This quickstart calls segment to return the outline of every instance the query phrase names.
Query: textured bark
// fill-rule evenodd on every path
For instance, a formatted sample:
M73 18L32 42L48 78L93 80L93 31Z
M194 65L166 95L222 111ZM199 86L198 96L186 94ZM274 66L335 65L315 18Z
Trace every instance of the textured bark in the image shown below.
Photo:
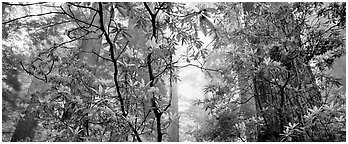
M281 137L279 134L283 133L284 128L289 122L293 123L297 123L301 126L305 125L303 116L305 115L308 108L312 108L315 106L319 107L321 104L321 97L319 89L315 82L313 73L308 65L304 65L300 61L300 59L295 59L291 61L288 73L283 72L273 73L273 77L269 76L266 71L262 71L256 74L254 82L255 88L255 98L257 102L258 116L264 117L265 123L265 132L258 134L258 141L279 141ZM275 76L280 81L282 81L283 85L275 85L274 83L270 83ZM286 88L289 87L301 89L304 91L297 91Z
M17 124L16 129L11 139L11 142L26 141L31 140L34 138L35 134L35 128L37 127L37 123L39 123L35 120L36 112L33 112L26 114L25 117L20 120Z
M19 120L16 126L16 129L11 139L11 141L15 142L16 141L25 141L33 139L35 136L35 130L37 126L38 121L35 119L36 115L36 113L35 109L26 109L27 112L24 117ZM34 93L37 91L45 91L48 87L48 85L43 82L39 80L34 78L31 83L29 88L28 89L29 93ZM31 108L30 103L28 107L29 108Z
M261 127L258 128L258 132L257 141L275 141L280 138L279 134L282 132L281 129L280 121L278 118L277 113L274 108L269 105L272 104L279 104L276 99L272 96L271 88L270 84L266 82L263 78L264 74L263 72L259 72L261 73L257 73L254 79L254 83L255 87L254 92L256 102L257 110L257 115L260 117L264 118L265 125L265 129L261 129Z
M168 131L170 139L169 141L172 142L179 142L179 119L177 118L173 120L170 125ZM172 82L171 92L172 96L171 107L171 113L174 114L178 114L178 89L177 82Z

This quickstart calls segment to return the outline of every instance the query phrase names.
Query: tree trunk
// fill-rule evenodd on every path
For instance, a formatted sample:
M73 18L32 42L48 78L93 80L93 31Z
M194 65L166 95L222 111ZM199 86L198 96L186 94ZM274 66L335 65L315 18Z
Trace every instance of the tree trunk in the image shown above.
M168 131L170 139L169 141L172 142L179 142L179 119L177 118L173 120L170 125ZM174 116L174 114L178 114L178 91L177 82L172 82L171 92L172 96L171 107L171 112Z
M33 139L35 135L35 130L37 126L38 121L35 119L36 115L36 110L31 107L32 104L29 104L28 108L32 108L30 109L26 109L26 113L27 112L23 118L19 120L19 121L17 124L16 129L11 139L11 141L15 142L16 141L25 141ZM37 91L45 91L49 86L45 83L40 80L33 78L29 88L28 87L28 92L29 94L34 93Z
M28 113L18 122L14 133L11 139L11 142L25 141L29 141L33 139L35 135L35 129L37 126L38 122L35 120L36 112L31 112L29 113Z
M309 65L303 65L303 62L300 62L300 59L295 59L291 61L291 66L288 72L279 72L271 74L279 80L277 81L282 81L284 85L275 85L271 82L273 78L269 76L265 70L261 72L256 74L254 83L255 87L255 98L257 102L258 115L264 118L265 122L265 132L258 135L258 141L279 141L281 137L279 134L283 133L284 128L289 122L293 123L297 123L301 126L305 125L303 116L305 115L308 108L319 107L321 104L321 95L318 87L315 82L314 76ZM300 89L298 90L294 90L286 88L289 87Z
M266 81L265 81L263 77L265 77L264 72L258 72L260 73L256 73L254 80L254 94L256 103L257 115L258 116L263 118L264 119L265 127L259 126L258 127L257 141L277 141L280 137L280 135L279 135L282 131L282 126L280 125L281 121L279 119L278 113L276 108L280 105L280 104L277 99L275 99L274 95L272 95L271 85ZM263 132L260 131L264 128ZM275 106L271 106L272 103Z

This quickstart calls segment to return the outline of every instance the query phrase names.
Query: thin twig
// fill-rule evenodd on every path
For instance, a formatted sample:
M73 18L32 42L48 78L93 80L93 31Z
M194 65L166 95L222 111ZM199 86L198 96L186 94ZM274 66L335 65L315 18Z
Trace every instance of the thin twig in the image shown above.
M77 4L72 3L74 2L68 2L68 4L69 4L76 7L81 8L89 9L94 11L97 12L98 10L92 7L79 5Z
M199 66L194 64L186 64L188 65L180 66L175 66L181 68L182 68L190 66L193 66L202 69L200 70L213 71L217 72L222 73L220 70L216 69L204 68L203 66Z
M45 79L38 77L31 72L26 69L21 61L20 62L20 63L24 71L30 75L34 76L36 78L45 82L46 82Z
M92 53L105 60L113 62L112 61L112 60L104 57L100 55L94 51L92 49Z
M31 5L44 4L48 2L43 2L33 3L23 4L19 3L17 4L6 2L1 2L4 4L14 6L29 6Z
M26 15L21 17L15 18L11 20L1 23L3 24L7 24L12 22L15 21L26 18L30 17L34 17L46 15L55 14L66 14L62 12L46 12L48 13L44 13L33 15Z
M128 40L126 44L120 53L117 57L116 60L118 60L118 59L125 50L129 42Z

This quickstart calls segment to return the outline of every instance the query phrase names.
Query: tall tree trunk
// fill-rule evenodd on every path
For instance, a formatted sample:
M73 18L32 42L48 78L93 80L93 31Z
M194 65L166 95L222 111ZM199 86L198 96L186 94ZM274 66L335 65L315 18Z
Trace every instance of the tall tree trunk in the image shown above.
M275 141L280 138L279 137L281 132L282 127L280 124L281 120L280 122L278 114L276 107L277 108L279 104L278 101L272 93L273 93L271 86L264 78L265 77L264 72L260 72L255 74L254 81L254 95L256 103L257 115L258 117L262 117L264 119L264 123L265 123L264 127L260 126L258 128L257 141ZM260 131L263 129L263 132ZM273 104L274 106L270 105Z
M255 90L255 98L257 102L257 109L258 115L264 118L265 124L265 132L258 134L258 141L277 141L281 140L281 134L290 121L292 123L297 123L301 126L305 125L303 116L305 115L308 108L312 108L315 106L319 107L321 104L321 95L318 87L316 83L314 75L308 63L302 55L295 52L302 47L300 35L302 24L293 22L296 24L290 25L291 24L284 26L291 28L296 26L296 31L293 31L292 37L287 37L287 41L296 43L296 46L294 46L289 49L282 48L282 52L280 52L281 59L278 61L288 70L275 71L271 71L267 69L255 74L254 80ZM304 141L303 137L299 137L297 141ZM277 84L272 83L275 79L279 83ZM297 54L296 56L292 56L289 54ZM289 34L284 32L284 36ZM294 89L289 89L290 87Z
M241 105L239 111L245 120L257 116L255 99L253 93L253 88L251 87L253 84L253 79L249 72L248 71L252 69L252 66L247 64L241 64L237 69L238 79L238 83L239 93ZM241 28L244 28L246 23L245 22L245 15L250 12L254 10L254 6L253 8L254 3L252 2L245 2L241 4L243 10L239 12L239 18L241 22ZM244 130L242 130L242 137L243 141L251 142L252 141L256 141L256 134L254 134L249 132L257 131L254 125L245 125L245 123L242 124L246 126Z
M36 108L35 110L33 106L30 106L34 104L30 103L26 110L25 116L18 121L20 122L17 123L15 131L11 139L11 142L32 140L35 136L35 130L37 127L37 123L39 122L35 119L36 115ZM31 83L28 89L28 94L30 94L34 93L38 91L44 91L48 89L49 87L47 84L42 81L35 78L33 78ZM36 95L31 95L33 100Z
M38 123L36 119L35 121L36 112L35 111L27 113L22 119L21 118L17 124L15 131L11 139L11 142L25 141L32 140L35 136L35 128L36 128Z
M179 142L179 119L177 118L175 118L171 123L168 130L169 135L170 139L169 141L172 142ZM175 80L173 83L172 81L171 92L172 97L171 106L171 113L174 114L178 114L178 88L177 83Z

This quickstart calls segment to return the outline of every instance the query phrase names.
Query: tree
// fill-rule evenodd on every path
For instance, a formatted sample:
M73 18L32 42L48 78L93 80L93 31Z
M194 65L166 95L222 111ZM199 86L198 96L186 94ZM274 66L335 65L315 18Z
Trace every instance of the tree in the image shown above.
M345 132L345 101L342 90L342 80L325 73L345 51L345 3L215 3L199 4L195 10L181 3L159 2L77 2L55 3L17 3L3 2L3 10L3 87L3 128L5 141L17 141L170 141L167 128L178 120L178 114L173 113L175 100L170 90L178 79L177 73L180 68L194 66L204 71L210 81L204 90L208 98L198 102L212 117L194 132L197 139L204 141L343 141ZM175 59L176 51L181 46L185 46L185 54ZM206 43L202 41L201 35L208 37L213 41ZM176 65L185 60L184 66Z
M174 65L178 60L172 59L179 42L192 46L201 46L199 38L190 36L198 30L192 30L190 23L191 19L196 19L200 13L189 9L178 3L91 3L87 2L79 3L63 3L63 4L45 3L3 3L12 7L18 7L19 12L23 9L46 9L42 11L28 11L28 15L20 16L14 15L3 21L3 25L10 28L10 25L19 25L25 31L30 32L28 43L33 49L27 59L20 62L22 69L33 78L29 93L31 97L29 104L30 111L23 117L30 116L31 121L24 121L24 125L36 121L38 126L30 127L30 131L36 129L35 137L29 136L32 141L162 141L168 139L165 131L175 118L175 114L168 113L173 98L167 95L168 84L177 80ZM28 140L22 137L13 141ZM38 17L41 23L32 19ZM22 122L19 122L17 128L21 128ZM204 27L210 23L200 24ZM10 13L13 9L7 9Z
M258 125L257 141L279 141L283 140L296 141L316 141L337 140L328 133L321 133L322 137L315 137L314 133L318 134L317 128L327 127L325 125L308 126L306 111L315 108L322 107L330 103L326 95L321 94L321 92L331 88L318 86L329 82L327 81L318 81L319 77L323 77L323 71L332 65L333 60L341 56L344 52L344 35L341 33L346 29L343 23L345 20L344 11L345 7L345 3L252 3L230 4L231 8L237 12L227 14L226 3L217 5L217 15L225 18L217 23L221 24L217 31L225 36L220 38L222 47L227 50L229 55L227 63L232 65L221 68L230 68L229 70L236 71L239 75L233 74L224 78L224 82L235 84L239 82L241 90L244 90L239 93L243 100L243 91L247 91L249 95L255 98L257 116L262 118L265 125ZM230 94L230 98L236 95L236 91L219 93L222 88L213 85L209 87L217 96L211 102L217 103L216 100L232 103L226 99L226 94ZM287 139L289 135L280 135L289 127L287 123L294 123L304 129L301 135ZM224 107L218 106L214 106L209 109L219 109ZM245 15L241 20L235 13ZM315 65L310 65L313 61L318 63ZM327 79L339 82L328 77L324 76ZM235 85L228 88L229 89L237 88ZM340 131L340 127L333 131ZM235 82L227 82L232 79ZM248 101L242 102L239 104L244 104ZM238 100L233 102L238 104ZM232 25L236 28L231 29ZM333 19L327 19L328 16ZM233 44L229 43L233 40Z

